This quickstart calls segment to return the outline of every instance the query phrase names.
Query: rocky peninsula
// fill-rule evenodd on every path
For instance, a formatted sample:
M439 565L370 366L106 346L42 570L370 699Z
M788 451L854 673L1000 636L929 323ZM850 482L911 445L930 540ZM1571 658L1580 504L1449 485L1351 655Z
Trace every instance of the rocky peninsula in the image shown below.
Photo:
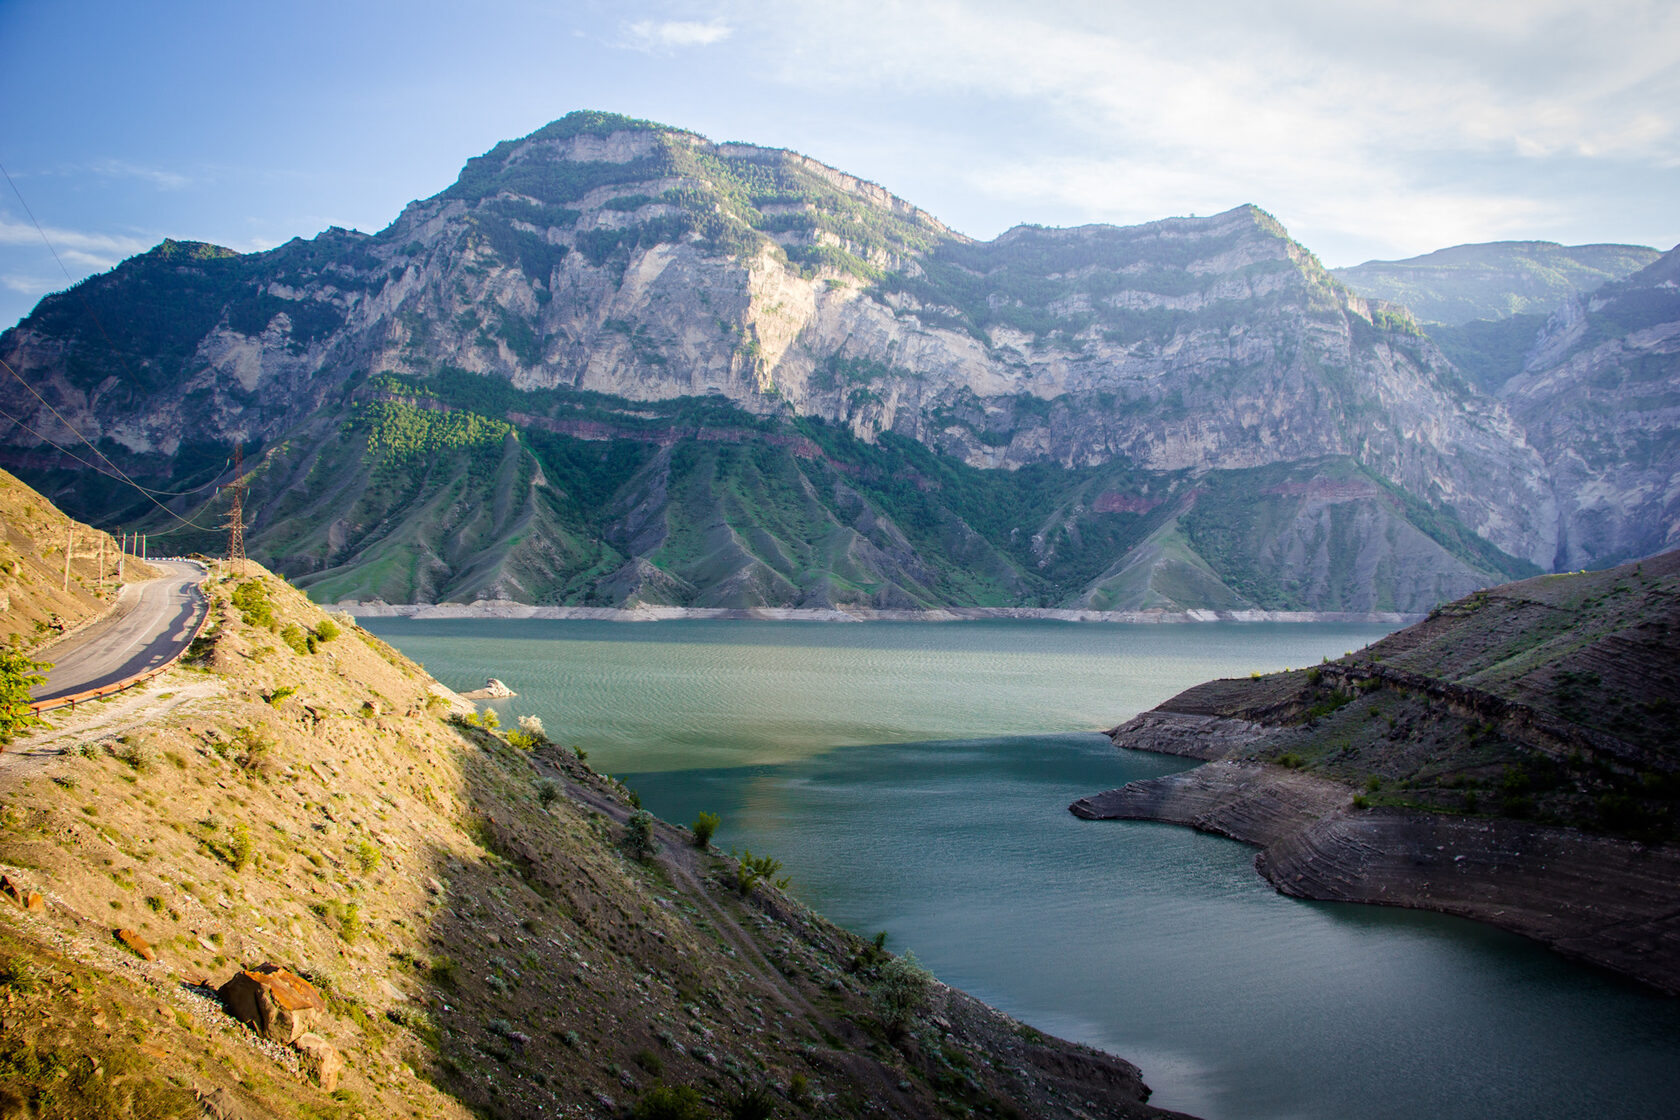
M1079 799L1069 809L1086 819L1140 819L1178 823L1256 845L1256 869L1285 895L1422 908L1485 921L1671 993L1680 993L1680 845L1675 844L1680 767L1671 733L1680 683L1673 642L1680 619L1680 552L1605 571L1543 577L1478 592L1357 653L1317 668L1199 685L1109 732L1117 746L1207 760L1203 767Z

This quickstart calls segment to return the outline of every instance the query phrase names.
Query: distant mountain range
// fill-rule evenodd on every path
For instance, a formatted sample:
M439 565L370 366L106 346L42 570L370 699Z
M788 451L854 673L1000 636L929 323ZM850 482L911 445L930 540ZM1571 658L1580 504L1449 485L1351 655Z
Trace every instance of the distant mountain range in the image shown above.
M1623 248L1487 250L1491 261L1568 259L1569 302L1496 387L1401 306L1355 294L1258 208L1132 227L1016 228L989 242L971 241L881 188L791 152L729 143L610 114L576 113L468 162L457 182L371 235L336 229L256 255L172 241L43 302L0 342L0 354L127 473L162 492L175 513L208 528L225 518L231 446L247 450L249 551L320 597L728 606L1072 605L1110 609L1244 608L1420 611L1499 579L1638 556L1676 543L1680 508L1655 477L1676 465L1673 255ZM0 408L25 423L1 437L0 463L95 523L181 529L147 499L51 449L75 437L14 381L0 388ZM1464 301L1462 269L1432 281L1443 302ZM216 549L215 533L180 530L182 547ZM1621 269L1641 269L1586 297L1579 292Z

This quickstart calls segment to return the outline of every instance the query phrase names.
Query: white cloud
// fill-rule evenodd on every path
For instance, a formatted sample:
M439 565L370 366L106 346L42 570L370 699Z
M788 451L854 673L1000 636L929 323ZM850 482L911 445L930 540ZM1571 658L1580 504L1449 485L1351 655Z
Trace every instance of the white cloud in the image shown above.
M17 274L0 274L0 285L9 290L36 297L40 296L53 289L55 281L46 278Z
M91 269L108 268L124 258L149 249L153 242L127 235L79 231L44 226L40 232L33 225L0 217L0 245L42 246L42 234L66 264L79 264Z
M781 1L765 24L781 81L827 93L895 98L913 115L924 105L974 105L976 146L986 145L985 114L997 117L996 136L1028 150L1003 162L983 157L967 175L972 187L1005 200L1056 199L1099 220L1138 220L1253 201L1309 228L1356 227L1366 238L1423 247L1525 232L1524 224L1550 217L1548 173L1562 161L1672 167L1680 160L1680 116L1665 110L1680 101L1680 6L1655 0L1528 0L1466 4L1459 0L1377 0L1352 7L1338 0L1281 0L1276 6L1221 0L1096 5L1054 0L1029 7L1006 0L940 0L883 4L855 0ZM1045 121L1043 142L1020 145L1012 113Z
M108 159L95 164L92 170L105 177L135 179L165 190L178 190L192 185L193 180L187 176L176 172L133 164L122 160Z
M626 29L630 46L644 50L669 50L677 48L713 45L728 38L733 30L729 25L716 21L703 22L678 20L656 21L643 19L629 24Z

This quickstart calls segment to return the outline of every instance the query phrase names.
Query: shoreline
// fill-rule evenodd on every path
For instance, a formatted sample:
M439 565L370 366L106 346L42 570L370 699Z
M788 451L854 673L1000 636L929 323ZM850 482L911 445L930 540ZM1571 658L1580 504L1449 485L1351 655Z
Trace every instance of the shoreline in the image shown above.
M1395 612L1328 612L1248 610L1128 611L1010 607L957 607L917 610L854 607L814 608L694 608L644 605L632 608L530 605L503 600L482 600L471 603L407 604L349 600L322 605L323 609L347 612L356 618L471 619L523 619L640 622L699 620L736 620L843 623L882 622L948 622L1018 620L1121 624L1180 624L1222 622L1253 623L1333 623L1405 626L1425 616Z
M1680 850L1509 818L1456 816L1405 809L1357 807L1353 786L1248 759L1249 750L1269 732L1264 726L1230 718L1152 710L1107 733L1117 747L1204 760L1190 770L1081 797L1068 810L1084 820L1140 820L1181 825L1256 847L1254 870L1282 894L1305 899L1395 906L1465 917L1529 938L1568 958L1596 965L1671 995L1680 995L1680 944L1673 902L1680 879Z

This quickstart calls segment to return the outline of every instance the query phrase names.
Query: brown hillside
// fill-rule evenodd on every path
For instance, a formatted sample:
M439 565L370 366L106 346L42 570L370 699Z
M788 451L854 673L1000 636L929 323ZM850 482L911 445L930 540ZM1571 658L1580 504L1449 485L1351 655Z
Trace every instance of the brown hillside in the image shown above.
M631 808L623 788L552 742L521 750L505 733L450 720L468 708L401 655L341 617L335 637L317 607L255 566L210 584L212 627L189 661L138 692L87 706L0 756L0 870L40 911L0 902L0 1114L198 1116L202 1097L229 1116L294 1117L618 1116L661 1093L692 1088L701 1115L837 1116L1089 1115L1153 1116L1134 1067L1108 1055L1049 1038L937 983L905 1033L887 1030L872 998L887 958L767 884L740 893L735 861L688 845L686 830L655 824L656 855L635 859L625 845ZM347 1064L333 1093L307 1080L296 1050L260 1040L223 1010L212 988L266 961L303 976L326 1001L327 1015L314 1029ZM157 960L145 960L115 935L122 928L149 944Z

